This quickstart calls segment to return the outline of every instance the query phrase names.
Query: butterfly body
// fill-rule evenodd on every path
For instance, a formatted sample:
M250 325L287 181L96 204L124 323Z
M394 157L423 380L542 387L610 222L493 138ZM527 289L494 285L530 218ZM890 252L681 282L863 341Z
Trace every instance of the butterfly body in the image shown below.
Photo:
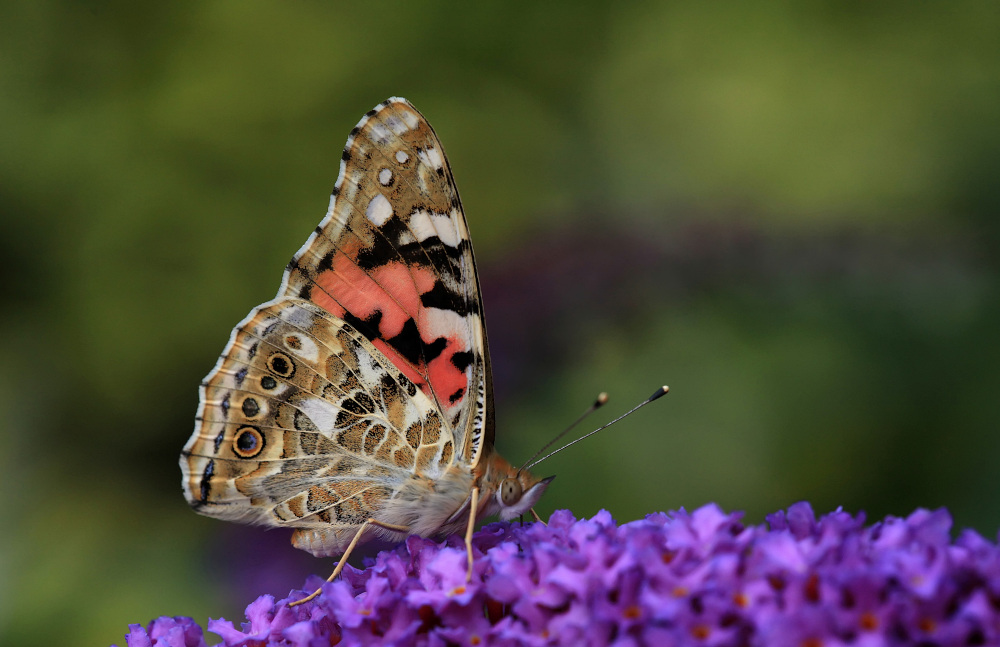
M493 448L492 383L477 275L463 210L442 147L430 125L407 101L393 97L375 108L351 131L327 215L287 266L276 298L254 309L235 329L214 370L203 380L195 429L181 455L184 494L198 513L239 522L294 528L293 544L318 556L336 555L374 535L397 540L408 534L443 536L465 529L470 521L497 513L508 520L530 509L550 481L512 467Z

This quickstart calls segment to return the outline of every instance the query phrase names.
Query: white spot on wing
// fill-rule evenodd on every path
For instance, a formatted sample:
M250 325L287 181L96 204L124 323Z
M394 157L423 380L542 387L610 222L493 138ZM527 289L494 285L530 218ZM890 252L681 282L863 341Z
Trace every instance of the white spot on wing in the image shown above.
M466 340L470 339L469 323L465 317L452 310L433 308L427 308L422 311L423 322L419 325L423 329L435 331L436 335L459 340ZM467 376L471 370L471 364L466 370ZM470 350L467 346L460 350Z
M387 143L389 139L389 134L387 129L380 124L372 124L371 131L371 139L378 143L383 145Z
M396 135L401 135L409 129L407 125L397 117L391 116L386 118L385 123Z
M457 247L460 241L458 233L453 220L447 215L434 213L423 210L419 210L412 213L410 217L409 227L418 241L422 242L435 236L439 238L443 244L452 247Z
M366 209L366 216L375 226L380 227L393 215L391 204L382 194L378 194L370 201Z
M415 129L419 122L417 116L408 110L399 111L403 120L410 129Z
M429 147L427 149L418 152L418 156L421 161L435 169L440 169L443 165L443 159L440 153L440 151L435 148Z
M400 150L395 153L395 157L398 163L406 163L409 159L409 155L404 151Z
M425 210L418 210L411 214L409 222L409 228L413 233L417 240L421 242L429 238L438 235L433 226L430 216Z
M442 168L443 164L443 159L440 152L437 148L427 148L428 157L430 158L432 166L436 169Z
M318 429L332 436L336 426L336 419L339 412L339 408L333 404L323 399L316 397L304 398L297 403L298 408L309 418Z
M392 172L387 168L383 168L385 169L380 170L378 177L380 183L384 186L388 186L392 179Z
M404 230L398 233L398 245L403 246L416 242L415 235L409 230Z
M451 247L458 247L460 242L460 238L454 213L450 216L446 214L433 214L438 234L443 243Z
M317 344L311 339L303 335L295 334L293 335L286 335L284 341L284 347L298 357L314 364L319 360L319 353ZM289 344L289 338L294 338L293 342Z

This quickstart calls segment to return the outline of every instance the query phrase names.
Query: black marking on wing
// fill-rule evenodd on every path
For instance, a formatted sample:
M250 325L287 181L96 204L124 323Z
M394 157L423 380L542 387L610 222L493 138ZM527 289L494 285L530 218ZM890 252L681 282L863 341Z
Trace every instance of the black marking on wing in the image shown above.
M210 492L211 484L211 479L214 473L214 460L209 460L208 464L203 472L202 478L200 482L200 500L192 504L192 507L197 508L207 503Z
M381 398L385 401L393 400L399 397L400 389L400 385L387 374L383 374L380 379L381 391Z
M363 319L346 310L344 311L343 320L370 341L374 340L379 338L379 327L383 314L381 310L376 310L366 318Z
M372 237L371 246L360 251L356 261L358 267L366 272L384 265L389 261L401 256L400 247L397 243L402 235L406 232L406 228L398 217L394 215L388 219L382 226L377 229L379 234ZM416 260L426 262L426 257L422 254ZM411 261L415 259L403 257L403 261Z
M341 408L349 412L360 416L368 413L359 403L351 399L344 399L340 404Z
M406 391L410 397L415 396L417 391L416 385L408 378L402 373L399 373L398 378L399 383Z
M450 361L459 371L464 372L473 361L473 354L469 351L460 351L453 354Z
M468 304L464 296L458 294L447 287L440 281L435 281L434 286L432 289L420 295L421 303L425 308L435 308L454 311L464 318L469 312Z
M333 250L324 255L317 264L315 270L308 273L316 276L327 270L332 269L333 261L337 251Z
M464 255L469 246L468 241L462 240L458 246L453 247L446 245L436 236L431 236L423 241L408 243L397 248L400 256L409 261L419 261L425 259L429 259L432 265L439 271L456 277L460 275Z
M217 454L223 442L225 434L225 427L219 432L219 433L214 440L214 450Z
M376 408L374 401L367 393L362 392L358 392L353 395L354 400L365 409L367 413L373 413Z
M447 340L443 337L435 339L432 343L427 344L423 342L413 318L408 318L404 324L399 334L393 337L384 340L403 357L414 365L419 365L421 360L428 364L439 356L447 346Z

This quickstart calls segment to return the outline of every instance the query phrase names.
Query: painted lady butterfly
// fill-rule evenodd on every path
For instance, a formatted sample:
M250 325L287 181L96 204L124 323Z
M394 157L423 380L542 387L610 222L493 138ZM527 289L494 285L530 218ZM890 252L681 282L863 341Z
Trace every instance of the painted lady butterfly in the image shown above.
M202 383L195 428L182 453L183 489L189 504L200 514L238 522L293 528L292 544L317 556L343 555L333 579L356 543L377 536L400 540L408 534L439 537L464 530L471 574L471 533L476 519L495 514L508 521L531 509L550 482L513 467L495 451L491 372L477 274L463 210L444 151L432 127L404 98L390 98L365 115L348 137L327 215L287 266L276 298L253 309L233 331L218 363Z

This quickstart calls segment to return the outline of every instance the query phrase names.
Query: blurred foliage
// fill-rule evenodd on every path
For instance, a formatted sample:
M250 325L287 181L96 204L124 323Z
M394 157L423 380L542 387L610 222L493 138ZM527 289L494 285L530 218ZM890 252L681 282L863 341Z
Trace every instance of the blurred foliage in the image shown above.
M192 427L198 381L212 366L235 322L275 292L283 266L323 214L347 132L366 110L390 95L406 96L430 118L446 146L464 199L481 267L496 375L500 450L514 461L528 456L604 389L613 401L588 424L597 425L667 381L672 394L605 433L546 462L539 472L559 474L539 511L567 508L582 516L607 507L621 520L713 500L758 522L765 513L807 498L822 512L840 505L879 516L947 505L958 523L994 536L1000 519L998 406L1000 386L1000 220L1000 6L975 0L946 3L475 3L104 3L44 0L0 5L0 237L2 480L0 551L0 644L120 643L127 625L163 614L239 618L244 604L263 589L281 594L331 563L294 552L283 533L240 528L191 514L180 495L177 455Z

